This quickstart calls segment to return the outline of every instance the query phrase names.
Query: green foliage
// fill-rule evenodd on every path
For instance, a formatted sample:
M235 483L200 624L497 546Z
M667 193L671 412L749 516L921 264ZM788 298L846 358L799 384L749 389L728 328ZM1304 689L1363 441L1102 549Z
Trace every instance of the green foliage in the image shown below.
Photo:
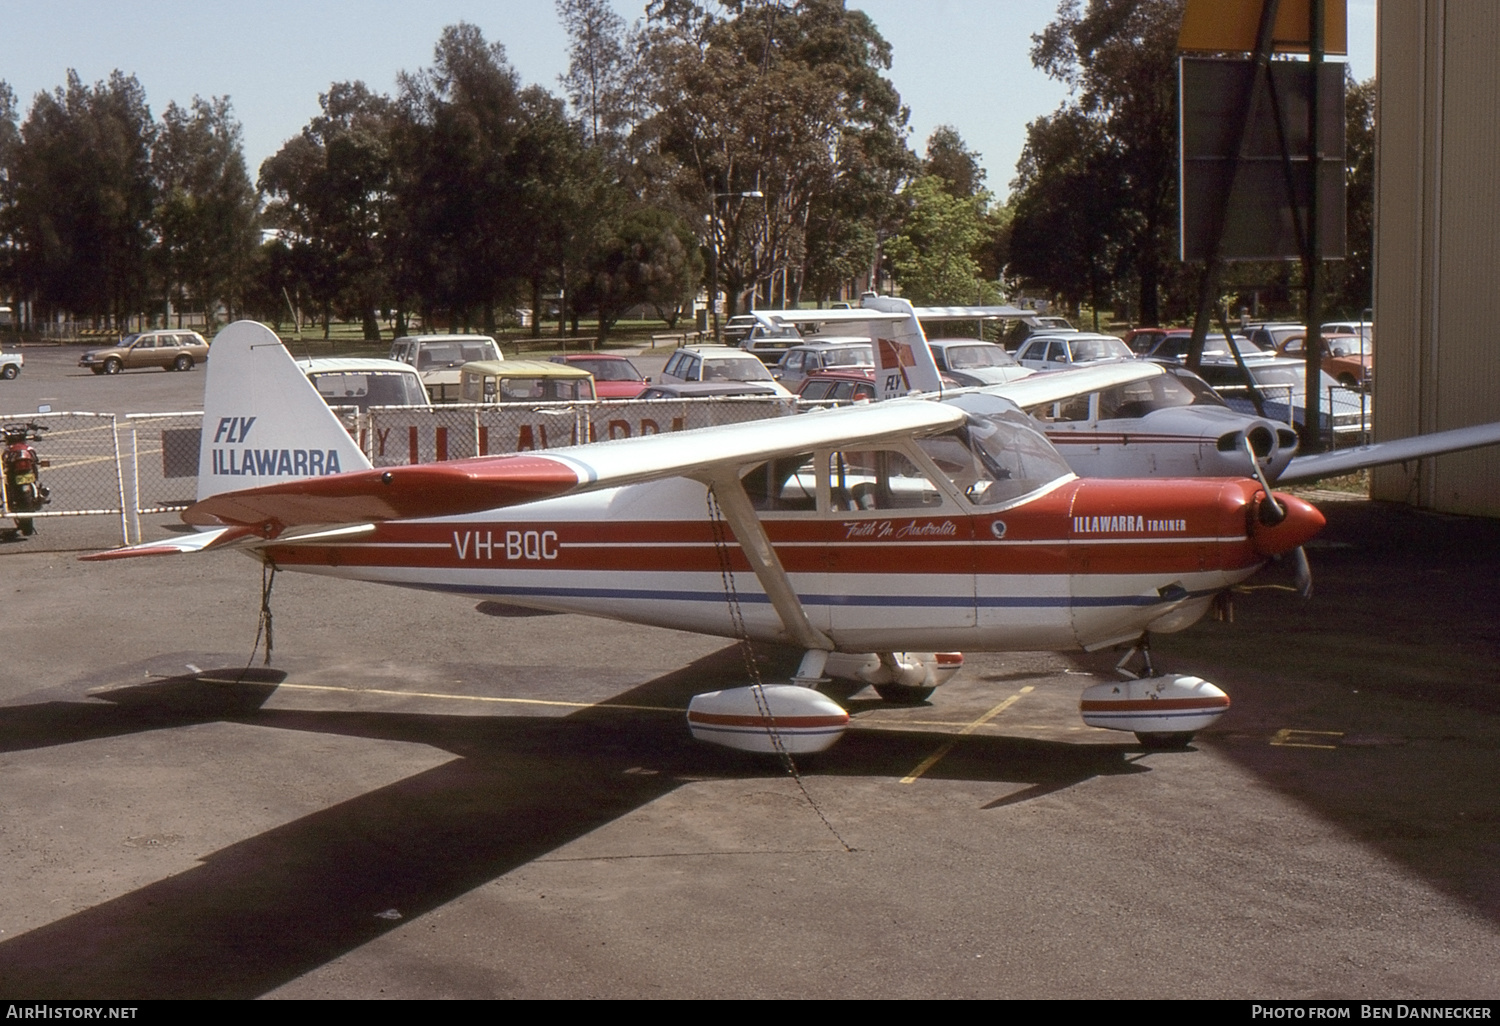
M1083 295L1098 296L1094 305L1108 305L1108 293L1134 282L1141 323L1156 324L1159 318L1164 264L1171 259L1176 237L1176 41L1184 0L1062 0L1055 20L1033 40L1033 66L1074 88L1074 96L1055 113L1028 126L1028 142L1015 185L1016 231L1011 243L1012 271L1075 301ZM1022 217L1035 218L1062 211L1059 201L1069 187L1085 190L1080 197L1090 211L1053 230L1063 238L1055 243L1041 224L1030 227ZM1085 153L1071 153L1059 141L1070 138L1089 147ZM1060 248L1072 242L1084 252L1070 261ZM1074 239L1067 232L1080 228L1088 234ZM1107 224L1101 228L1094 219L1103 214Z
M596 311L600 343L627 308L637 305L651 305L665 320L674 324L684 304L691 302L691 291L703 275L703 261L692 232L675 214L654 207L636 207L628 212L605 234L589 260L586 277L579 290L579 308Z
M152 168L159 192L153 220L158 237L157 259L162 275L161 287L180 309L194 301L209 311L222 301L232 320L247 283L250 261L259 241L257 224L258 196L247 175L241 147L240 126L233 118L228 98L221 97L208 101L196 97L188 110L169 103L152 154Z
M985 205L989 197L983 190L972 196L956 196L948 191L946 179L928 174L916 180L905 192L911 205L900 232L885 243L885 251L903 295L917 305L961 305L993 302L999 299L997 286L980 278L980 265L973 255L986 237Z
M118 72L89 88L70 70L67 87L39 95L10 150L6 176L8 208L6 218L15 259L14 273L18 290L34 299L41 313L60 309L95 318L123 317L142 308L148 285L149 223L156 195L149 159L156 131L139 82Z
M380 243L386 224L392 172L390 151L393 107L388 98L371 93L362 82L336 83L318 98L322 112L260 168L260 189L272 198L266 213L268 223L289 233L298 280L311 300L321 308L326 332L334 307L357 311L374 337L380 337L373 316L375 300L384 285Z
M733 311L747 291L785 271L800 284L811 277L825 283L852 263L869 266L875 256L871 236L839 230L839 220L864 217L879 230L897 212L892 199L912 164L903 139L907 112L883 72L890 66L890 48L865 13L847 10L840 0L806 0L793 6L749 0L713 12L682 0L658 0L648 8L648 23L639 45L641 78L651 111L639 129L645 147L685 207L710 217L711 245ZM750 190L764 194L760 199L738 198Z

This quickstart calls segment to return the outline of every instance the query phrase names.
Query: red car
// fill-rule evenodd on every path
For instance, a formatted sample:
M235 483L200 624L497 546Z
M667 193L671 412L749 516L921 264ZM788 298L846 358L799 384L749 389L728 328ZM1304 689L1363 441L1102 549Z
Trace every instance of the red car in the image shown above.
M875 400L874 370L871 368L865 371L847 370L825 370L808 375L803 381L798 393L799 398L809 400L866 401Z
M599 399L634 399L647 386L646 379L630 360L624 356L600 353L579 353L551 356L551 361L581 368L594 376L596 394Z

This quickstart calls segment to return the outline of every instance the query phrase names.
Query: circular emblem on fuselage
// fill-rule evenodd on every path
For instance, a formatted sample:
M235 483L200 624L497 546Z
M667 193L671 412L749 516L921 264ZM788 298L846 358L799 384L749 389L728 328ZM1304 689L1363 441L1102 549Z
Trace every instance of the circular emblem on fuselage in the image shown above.
M1007 530L1005 522L1001 520L996 520L991 522L991 531L993 536L997 539L1003 539Z

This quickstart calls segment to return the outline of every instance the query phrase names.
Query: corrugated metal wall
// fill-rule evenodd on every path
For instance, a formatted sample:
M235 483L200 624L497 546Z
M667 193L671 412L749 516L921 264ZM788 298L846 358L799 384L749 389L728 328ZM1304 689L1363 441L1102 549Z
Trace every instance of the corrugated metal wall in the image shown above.
M1488 0L1386 0L1378 7L1377 42L1378 132L1376 204L1376 439L1382 440L1500 420L1500 3ZM1372 486L1373 497L1407 502L1440 511L1500 516L1500 446L1375 471Z

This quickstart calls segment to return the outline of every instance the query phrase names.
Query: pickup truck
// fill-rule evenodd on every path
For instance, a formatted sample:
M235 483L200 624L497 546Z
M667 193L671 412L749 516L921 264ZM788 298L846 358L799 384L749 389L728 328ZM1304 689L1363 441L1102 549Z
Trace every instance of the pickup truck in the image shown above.
M0 379L9 380L17 378L24 363L24 357L19 353L8 353L0 352Z

